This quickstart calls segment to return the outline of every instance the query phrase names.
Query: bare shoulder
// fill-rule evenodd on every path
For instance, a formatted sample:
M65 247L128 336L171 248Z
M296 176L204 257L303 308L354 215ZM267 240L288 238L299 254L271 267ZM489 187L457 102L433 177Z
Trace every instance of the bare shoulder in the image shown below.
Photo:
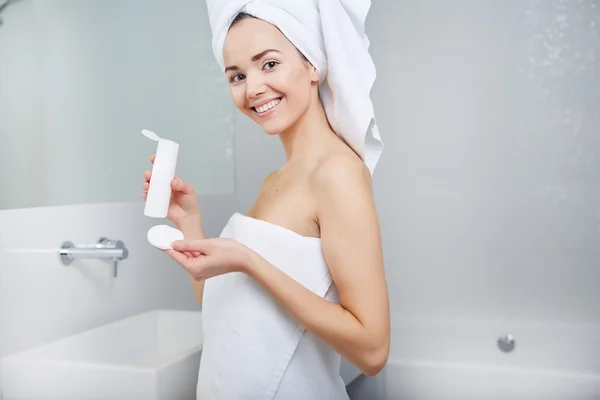
M371 175L367 166L357 156L345 154L334 154L322 160L312 173L310 186L316 209L316 218L323 236L325 230L333 225L341 227L350 221L365 223L370 223L377 219L373 196Z
M272 180L275 176L277 173L275 170L267 175L263 181L261 188L261 189L266 187Z
M337 153L328 156L320 161L313 171L310 179L311 187L316 195L330 193L331 191L364 190L371 192L372 183L370 171L364 163L357 156L341 153Z

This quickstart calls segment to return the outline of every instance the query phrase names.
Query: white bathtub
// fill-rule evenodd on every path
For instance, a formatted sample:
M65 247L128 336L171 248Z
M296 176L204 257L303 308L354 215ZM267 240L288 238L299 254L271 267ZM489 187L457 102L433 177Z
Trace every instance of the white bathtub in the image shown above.
M566 323L504 321L448 321L402 320L393 322L392 335L392 347L388 364L378 376L371 378L361 377L348 388L352 400L548 400L600 400L600 326ZM516 345L513 351L508 353L502 352L497 345L498 337L509 333L515 337Z

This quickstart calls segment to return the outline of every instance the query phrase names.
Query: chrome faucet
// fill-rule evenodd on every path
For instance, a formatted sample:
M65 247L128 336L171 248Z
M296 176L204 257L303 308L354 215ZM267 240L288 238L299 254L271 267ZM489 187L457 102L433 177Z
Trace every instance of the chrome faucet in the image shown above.
M98 240L97 244L90 246L80 246L76 247L73 243L68 241L63 243L60 250L60 258L63 265L67 266L72 264L75 259L107 259L113 261L113 273L114 277L117 277L118 262L127 258L128 258L128 250L122 241L113 241L103 237Z

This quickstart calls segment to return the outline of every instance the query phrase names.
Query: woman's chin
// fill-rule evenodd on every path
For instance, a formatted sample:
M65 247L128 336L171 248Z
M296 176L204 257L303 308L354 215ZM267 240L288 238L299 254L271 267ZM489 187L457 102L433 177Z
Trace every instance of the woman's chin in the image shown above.
M278 135L278 134L282 132L281 130L269 129L271 130L265 129L264 130L264 131L267 135L272 136Z
M264 122L260 124L266 134L270 135L270 136L279 134L287 129L288 125L284 123L281 122L283 121L271 121L267 122Z

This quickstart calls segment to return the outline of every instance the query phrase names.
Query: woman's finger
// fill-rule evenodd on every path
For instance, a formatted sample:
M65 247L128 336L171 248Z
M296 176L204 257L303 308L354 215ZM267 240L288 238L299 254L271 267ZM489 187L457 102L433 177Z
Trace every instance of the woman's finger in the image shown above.
M184 192L184 194L191 194L193 191L193 187L189 184L185 182L175 174L172 183L172 188L178 191ZM152 171L147 169L144 173L145 180L149 182L151 179ZM152 155L150 158L151 162L154 163L155 155Z
M181 182L176 178L174 178L171 182L171 187L173 191L177 191L177 192L181 191Z
M191 258L195 258L200 256L202 254L198 252L193 252L193 251L191 252L182 252L185 254L189 257Z
M172 186L173 190L180 192L187 195L193 194L194 192L193 186L190 184L177 177L175 177L172 182Z
M186 239L182 240L174 241L171 245L174 250L181 252L193 252L206 253L206 248L205 244L207 239L184 240Z
M203 279L202 275L199 274L204 270L204 266L207 261L204 259L197 257L189 257L184 253L174 250L164 250L164 252L168 254L172 258L188 272L188 274L196 280Z

